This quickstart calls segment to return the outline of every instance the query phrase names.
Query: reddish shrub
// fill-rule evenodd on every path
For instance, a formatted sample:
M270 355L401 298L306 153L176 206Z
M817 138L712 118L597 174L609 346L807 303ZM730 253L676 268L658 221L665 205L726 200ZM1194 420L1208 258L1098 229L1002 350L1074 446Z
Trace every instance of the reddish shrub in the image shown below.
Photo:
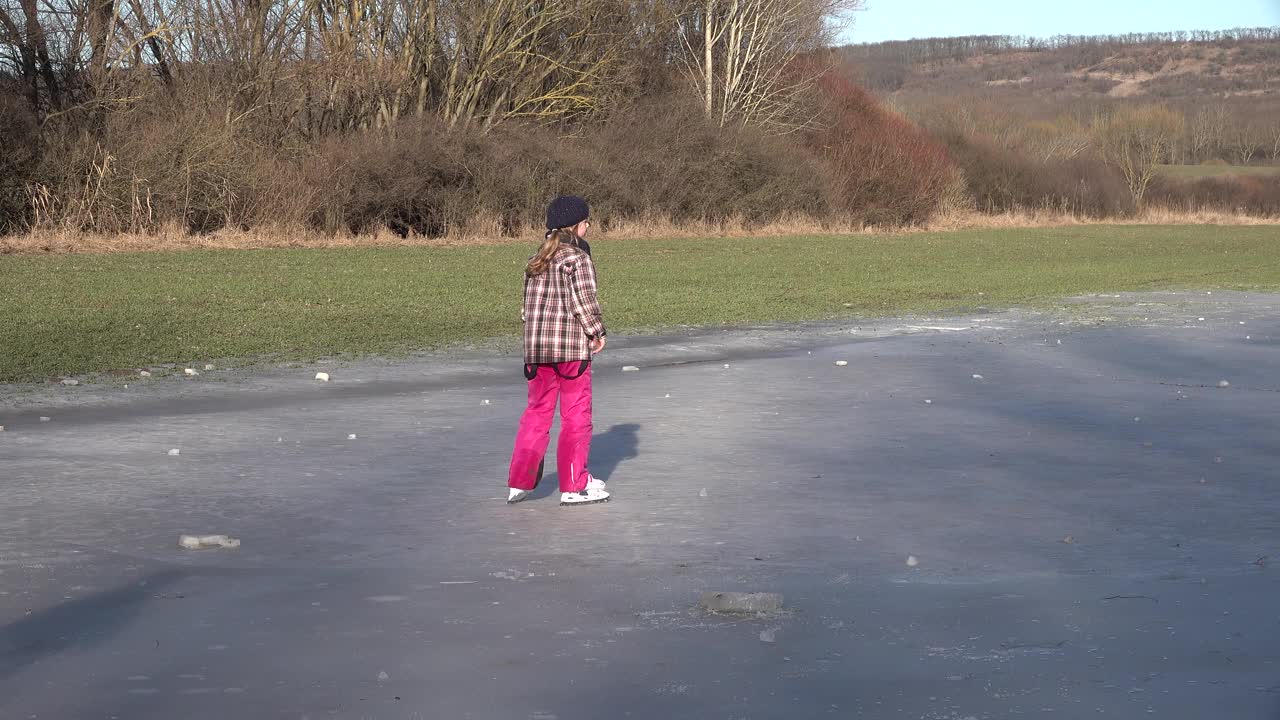
M956 170L944 147L924 131L901 116L884 108L866 91L840 72L828 71L819 78L818 86L827 103L822 116L821 128L809 134L809 143L824 155L831 167L835 201L839 210L871 224L906 224L924 222L937 210L948 186L956 177Z

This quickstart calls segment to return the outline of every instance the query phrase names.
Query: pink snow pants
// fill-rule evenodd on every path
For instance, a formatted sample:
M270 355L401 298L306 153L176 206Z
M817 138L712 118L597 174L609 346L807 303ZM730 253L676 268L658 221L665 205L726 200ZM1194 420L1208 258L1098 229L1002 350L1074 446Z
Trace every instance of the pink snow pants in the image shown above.
M528 491L533 490L539 479L542 465L549 441L557 400L560 405L561 426L557 447L557 467L561 492L580 492L585 489L589 478L587 465L593 429L592 418L592 373L590 363L579 377L572 378L581 368L581 362L565 362L555 366L543 365L536 366L536 374L528 383L528 405L521 418L509 471L509 487Z

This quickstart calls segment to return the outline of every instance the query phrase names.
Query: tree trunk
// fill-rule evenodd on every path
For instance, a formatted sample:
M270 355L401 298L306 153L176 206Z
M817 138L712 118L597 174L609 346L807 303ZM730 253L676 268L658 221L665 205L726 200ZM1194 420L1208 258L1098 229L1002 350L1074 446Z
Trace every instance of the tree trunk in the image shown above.
M709 121L713 116L714 106L713 49L714 42L713 31L713 24L714 0L708 0L706 10L704 26L704 77L705 81L704 104L704 110Z
M53 108L61 109L63 105L63 97L61 87L51 61L44 31L39 16L36 0L20 0L24 16L26 31L26 44L34 51L40 66L40 73L45 82L45 86Z
M102 81L107 61L108 45L111 37L115 14L115 0L90 0L89 9L89 30L91 47L90 70L96 88Z
M136 16L141 30L144 34L149 49L157 65L157 72L166 86L172 86L173 78L162 48L155 34L155 29L147 19L140 0L130 0L132 8Z
M37 60L34 50L30 45L21 35L12 19L4 9L0 7L0 24L9 38L9 42L19 50L23 83L27 89L31 106L34 111L38 111L40 98L39 93Z

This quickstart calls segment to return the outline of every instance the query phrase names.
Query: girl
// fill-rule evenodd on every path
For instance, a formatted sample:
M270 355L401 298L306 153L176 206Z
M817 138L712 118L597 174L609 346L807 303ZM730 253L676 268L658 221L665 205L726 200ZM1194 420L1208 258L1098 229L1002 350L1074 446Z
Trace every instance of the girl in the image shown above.
M521 419L510 466L508 504L523 501L539 482L557 400L560 404L561 428L556 452L562 506L583 505L608 501L609 495L603 482L592 477L587 468L592 429L591 357L605 349L606 333L597 296L596 274L586 237L590 225L586 200L575 196L557 197L548 208L545 240L525 269L523 305L525 377L528 381L528 405Z

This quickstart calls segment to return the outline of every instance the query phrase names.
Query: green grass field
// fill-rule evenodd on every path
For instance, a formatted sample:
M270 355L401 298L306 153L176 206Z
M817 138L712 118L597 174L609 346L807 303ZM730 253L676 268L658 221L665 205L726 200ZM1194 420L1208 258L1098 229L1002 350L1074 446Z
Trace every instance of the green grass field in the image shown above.
M1280 165L1267 166L1213 165L1163 165L1158 168L1160 173L1169 177L1193 180L1195 179L1234 176L1257 176L1280 175Z
M0 256L0 380L11 381L211 359L307 359L340 354L396 353L518 333L522 265L533 243L499 247L211 251L108 255ZM697 326L958 310L978 305L1043 304L1070 294L1152 288L1280 289L1280 229L1273 227L1162 226L1086 226L1075 228L1011 230L877 236L679 240L597 241L595 248L607 321L613 333L682 325Z

